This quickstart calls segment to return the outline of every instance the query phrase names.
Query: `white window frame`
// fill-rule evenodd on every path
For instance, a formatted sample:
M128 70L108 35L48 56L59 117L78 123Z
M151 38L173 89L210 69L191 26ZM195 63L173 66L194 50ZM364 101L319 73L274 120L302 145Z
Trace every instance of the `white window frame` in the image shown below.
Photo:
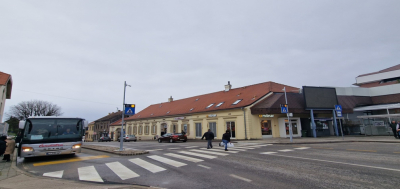
M224 104L224 102L220 102L220 103L215 106L215 107L219 107L220 106L223 104Z
M236 105L244 99L239 99L235 101L232 105Z
M213 103L209 105L205 108L209 108L212 107L215 103Z

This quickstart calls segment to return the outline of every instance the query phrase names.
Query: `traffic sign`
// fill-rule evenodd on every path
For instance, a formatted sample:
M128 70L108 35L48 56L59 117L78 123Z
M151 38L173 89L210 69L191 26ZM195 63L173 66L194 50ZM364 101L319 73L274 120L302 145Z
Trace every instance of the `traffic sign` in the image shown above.
M288 113L288 111L287 107L281 107L281 113Z
M125 115L135 115L135 104L125 104L125 113L124 111Z
M342 111L342 106L340 105L335 105L335 110L338 111Z
M336 111L337 113L337 117L344 117L342 115L342 111Z

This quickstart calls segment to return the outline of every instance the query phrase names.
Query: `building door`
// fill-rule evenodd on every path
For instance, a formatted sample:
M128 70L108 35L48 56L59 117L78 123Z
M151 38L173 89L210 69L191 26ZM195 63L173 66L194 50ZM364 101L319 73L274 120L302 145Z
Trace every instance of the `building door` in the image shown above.
M261 130L262 136L263 138L267 138L272 137L272 131L271 120L262 120L261 123Z
M216 130L217 132L216 127L216 122L210 122L209 125L209 129L212 130L210 131L214 133L214 136L217 136Z
M161 136L167 133L167 125L168 124L165 123L161 124L161 130L160 128L161 131L160 136Z
M231 136L231 138L235 138L236 137L235 128L235 122L226 122L227 128L227 130L230 130Z
M197 123L195 124L196 130L196 137L202 137L202 134L201 123Z

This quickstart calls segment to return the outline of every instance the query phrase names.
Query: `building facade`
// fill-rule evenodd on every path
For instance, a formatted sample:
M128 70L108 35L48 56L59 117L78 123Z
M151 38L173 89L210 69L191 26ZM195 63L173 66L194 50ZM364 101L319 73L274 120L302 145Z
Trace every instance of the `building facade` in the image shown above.
M113 112L108 114L108 115L101 118L95 121L94 122L94 129L93 136L94 134L93 140L98 140L100 137L105 136L109 136L110 130L110 124L117 121L122 118L122 111L119 110L118 112ZM127 117L129 116L124 116Z
M3 120L4 111L5 103L6 99L11 99L12 88L12 84L13 84L11 75L3 72L0 72L0 124Z
M93 142L94 140L94 128L95 122L92 122L88 124L88 127L85 133L85 141L88 142Z

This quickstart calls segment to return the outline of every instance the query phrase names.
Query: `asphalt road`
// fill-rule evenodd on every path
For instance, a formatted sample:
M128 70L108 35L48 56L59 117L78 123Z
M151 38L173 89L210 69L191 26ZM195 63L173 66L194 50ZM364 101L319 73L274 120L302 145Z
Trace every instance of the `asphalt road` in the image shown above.
M262 143L243 143L237 144L227 153L215 141L213 150L200 149L206 147L206 142L168 143L146 142L140 141L124 143L124 147L135 149L150 150L149 154L134 156L120 156L88 150L75 156L47 157L27 159L19 159L19 166L31 173L40 176L47 176L80 181L91 182L136 184L166 188L398 188L400 181L400 145L388 143L339 143L296 145L270 145ZM91 143L90 144L120 146L117 142Z

